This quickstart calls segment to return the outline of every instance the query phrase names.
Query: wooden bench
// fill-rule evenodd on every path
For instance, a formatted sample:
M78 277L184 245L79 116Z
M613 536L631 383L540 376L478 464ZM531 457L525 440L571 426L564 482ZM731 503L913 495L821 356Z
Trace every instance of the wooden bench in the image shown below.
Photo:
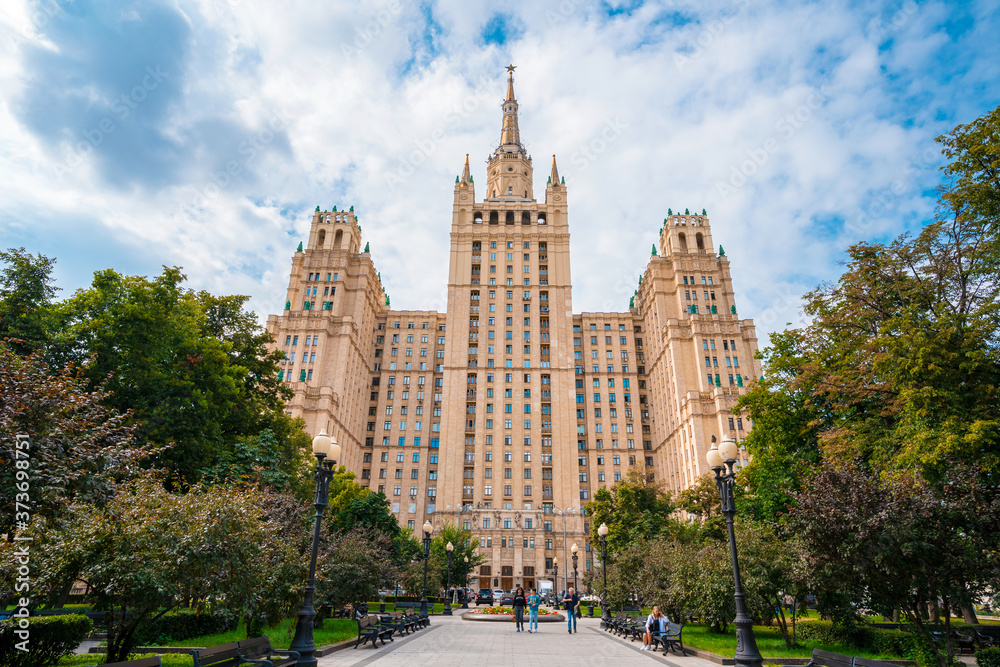
M855 658L849 656L817 649L814 649L810 660L805 667L854 667Z
M370 641L373 648L377 646L376 641L381 640L384 646L386 638L392 639L393 628L379 624L377 615L367 615L357 620L358 626L358 638L355 645L355 649L359 646Z
M409 609L416 612L416 617L419 618L419 626L424 627L430 624L429 613L419 612L422 603L418 602L397 602L394 609ZM429 601L427 606L432 607L431 603Z
M193 649L189 652L193 655L193 667L237 667L245 662L240 653L239 649L238 642L232 642L227 644L204 648Z
M856 657L854 659L854 667L899 667L896 664L879 660Z
M296 651L275 649L271 647L269 637L265 635L254 639L237 641L240 655L246 662L265 663L270 667L288 667L297 663L301 655Z
M380 625L393 628L394 632L400 635L406 634L410 630L415 628L415 621L407 621L402 612L395 612L391 614L379 614ZM390 635L390 642L394 640Z
M158 655L153 657L128 661L124 661L115 663L109 663L101 667L161 667L161 657Z

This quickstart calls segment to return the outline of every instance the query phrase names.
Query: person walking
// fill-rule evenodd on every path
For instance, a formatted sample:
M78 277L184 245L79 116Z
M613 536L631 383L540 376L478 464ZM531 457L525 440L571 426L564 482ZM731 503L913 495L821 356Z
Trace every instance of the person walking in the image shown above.
M528 596L527 601L529 612L529 633L538 633L538 619L539 609L541 602L541 596L536 593L534 589L531 589L531 594Z
M576 614L576 608L579 603L579 597L571 586L567 591L565 596L562 601L567 612L568 630L571 634L576 632L577 621Z
M523 618L525 606L527 605L527 600L523 588L518 585L513 597L513 605L515 621L517 629L516 631L520 632L524 630L523 623Z

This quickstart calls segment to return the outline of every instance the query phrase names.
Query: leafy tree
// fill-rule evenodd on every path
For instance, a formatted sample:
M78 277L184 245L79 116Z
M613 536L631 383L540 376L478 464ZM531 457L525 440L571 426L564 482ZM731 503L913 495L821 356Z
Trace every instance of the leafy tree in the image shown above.
M22 248L9 248L6 252L0 252L0 260L6 264L0 272L0 341L7 339L6 344L17 354L24 355L44 349L50 338L52 325L51 316L51 304L57 289L51 285L51 274L55 261L40 254L33 256Z
M343 533L359 526L382 532L392 540L398 536L401 530L398 522L395 517L390 511L390 503L382 492L375 492L365 489L361 495L351 498L340 510L333 520L334 528Z
M350 604L355 608L361 603L377 598L379 589L391 587L397 575L397 568L393 560L393 544L390 536L378 529L359 524L344 532L333 535L317 570L319 599L324 603L339 606Z
M710 472L699 477L694 484L680 493L677 499L677 508L694 516L697 520L695 533L687 536L688 539L710 539L719 540L726 539L726 528L725 520L721 512L721 499L713 476Z
M186 599L216 598L231 613L250 618L264 617L273 620L287 612L301 597L301 583L305 577L305 561L284 538L279 525L265 516L260 507L267 504L259 492L226 486L196 487L184 494L166 492L160 479L145 477L133 483L103 508L76 502L64 520L45 522L33 527L34 557L38 559L36 591L54 591L77 579L87 582L95 608L109 612L107 662L126 660L138 628L179 606ZM14 549L8 546L0 554L5 569L14 567Z
M88 392L86 381L78 376L79 369L69 365L53 374L37 353L23 358L4 344L0 344L0 501L0 533L13 535L18 512L27 510L33 520L58 519L69 502L105 503L114 495L117 481L134 474L138 465L151 452L134 443L135 427L128 424L127 415L104 405L108 393L101 388ZM26 466L28 491L19 491L15 477L21 465ZM17 449L16 435L26 435L30 444L26 449Z
M913 474L880 477L851 463L841 468L825 465L797 498L791 526L808 553L808 574L820 595L832 596L839 603L839 622L852 622L853 603L888 616L899 608L923 638L940 667L947 667L953 663L954 647L949 641L943 653L932 641L921 611L929 601L943 600L946 626L950 624L950 611L970 597L976 597L994 585L1000 573L1000 565L992 556L1000 546L1000 500L996 487L985 483L977 470L953 465L940 484L933 485Z
M610 488L602 487L595 492L593 500L587 504L587 511L590 518L591 544L599 544L598 528L603 522L608 525L607 550L609 561L632 541L677 531L679 523L671 516L675 508L668 494L648 480L641 469L630 469L623 479Z
M215 466L226 454L233 455L229 445L270 430L286 470L297 465L302 439L294 439L301 427L281 410L289 390L277 381L279 353L267 350L268 335L253 320L253 315L242 310L246 297L216 297L182 288L183 274L174 266L153 279L122 275L112 270L97 272L91 287L58 304L59 330L50 353L57 360L94 359L84 370L93 387L106 382L108 406L133 411L138 439L158 445L173 444L156 459L188 483L196 482L199 471Z
M444 586L448 584L448 566L446 545L450 542L453 546L450 580L452 587L464 586L470 572L486 561L485 557L477 551L478 545L478 538L470 531L446 520L442 525L436 527L432 536L431 551L437 562L441 563L443 567L438 577ZM463 559L469 558L468 564Z

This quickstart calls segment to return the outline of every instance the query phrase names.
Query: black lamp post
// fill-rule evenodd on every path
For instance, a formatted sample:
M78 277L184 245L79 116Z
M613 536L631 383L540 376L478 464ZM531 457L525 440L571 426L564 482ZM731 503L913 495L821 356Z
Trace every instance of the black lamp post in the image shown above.
M735 656L735 663L741 667L762 667L763 659L757 647L750 617L746 613L744 598L741 582L734 528L734 519L736 512L733 488L735 481L735 467L738 451L735 441L727 438L717 447L714 442L706 457L710 468L714 471L716 484L720 492L722 513L726 517L730 550L734 576L736 615L734 622L737 642Z
M449 541L446 546L447 566L447 582L445 602L443 613L445 615L452 615L451 602L451 588L450 583L451 567L454 545Z
M578 582L578 547L576 543L574 543L571 548L573 565L574 577L574 589L579 595Z
M606 561L606 539L609 529L606 523L602 523L598 530L601 547L601 557L603 580L603 588L601 598L602 608L607 598L607 588Z
M433 531L433 525L427 520L423 526L424 536L423 540L424 554L423 596L421 602L420 614L428 614L427 585L428 560L429 560L431 541L431 534Z
M466 589L468 586L468 575L469 561L468 556L464 556L465 570L465 574L464 578ZM468 609L468 595L464 593L462 603L462 609Z
M315 513L313 540L309 573L303 608L298 612L298 619L294 637L289 649L299 653L298 667L315 667L318 661L314 656L315 648L313 634L314 620L316 613L313 605L315 596L315 573L317 561L320 531L323 512L328 503L329 486L333 476L336 463L340 456L341 448L324 430L312 440L313 452L317 459L317 465L315 474L316 488L314 500Z

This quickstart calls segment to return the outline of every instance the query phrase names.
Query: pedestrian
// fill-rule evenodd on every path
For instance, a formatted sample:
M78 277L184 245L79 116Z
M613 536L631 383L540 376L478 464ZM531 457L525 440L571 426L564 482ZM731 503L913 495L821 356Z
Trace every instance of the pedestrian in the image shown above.
M562 601L567 612L568 628L569 633L572 633L576 632L577 619L576 614L576 608L579 603L579 598L574 589L571 586L567 591Z
M527 602L529 610L529 633L537 633L538 629L538 615L541 602L541 596L536 593L534 589L531 589L531 593L527 599Z
M518 585L513 597L513 605L515 621L518 633L524 630L523 623L523 616L525 607L527 604L526 596L522 587Z
M665 629L665 625L669 620L665 615L660 612L658 606L654 606L646 622L643 637L643 646L640 650L652 650L652 637L662 635Z

